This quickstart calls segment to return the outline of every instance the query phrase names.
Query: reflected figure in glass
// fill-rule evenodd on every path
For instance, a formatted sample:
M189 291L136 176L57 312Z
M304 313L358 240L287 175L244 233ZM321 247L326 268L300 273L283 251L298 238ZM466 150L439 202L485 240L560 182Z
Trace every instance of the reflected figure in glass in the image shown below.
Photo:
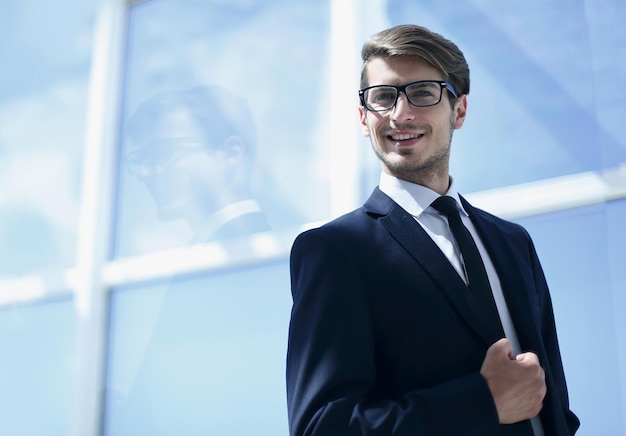
M128 121L127 132L132 144L124 159L129 171L144 183L155 203L159 219L165 221L184 219L193 231L195 242L222 241L236 237L270 230L269 222L251 192L250 180L254 165L255 147L254 123L246 101L220 86L197 86L189 88L159 92L142 103Z

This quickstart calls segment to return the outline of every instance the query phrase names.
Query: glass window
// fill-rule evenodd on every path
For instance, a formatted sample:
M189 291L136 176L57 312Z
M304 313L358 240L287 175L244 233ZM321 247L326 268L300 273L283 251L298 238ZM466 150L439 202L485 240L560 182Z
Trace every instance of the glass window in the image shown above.
M169 282L139 287L125 287L114 291L111 302L111 324L105 424L106 434L116 436L145 434L156 435L245 435L278 436L287 434L285 386L285 359L291 298L289 288L288 262L284 261L192 277L175 278Z
M78 208L79 201L88 79L90 70L92 29L96 1L63 0L52 2L31 0L23 2L0 2L0 149L0 276L15 276L74 265Z
M69 435L71 426L73 375L76 320L71 299L51 302L44 302L27 306L1 307L0 312L0 425L2 434L13 435Z
M262 2L244 0L207 2L154 0L131 6L123 110L123 135L120 139L120 174L114 256L129 256L196 242L220 241L263 231L278 230L329 217L327 154L325 135L327 97L326 86L329 16L328 2L281 0Z

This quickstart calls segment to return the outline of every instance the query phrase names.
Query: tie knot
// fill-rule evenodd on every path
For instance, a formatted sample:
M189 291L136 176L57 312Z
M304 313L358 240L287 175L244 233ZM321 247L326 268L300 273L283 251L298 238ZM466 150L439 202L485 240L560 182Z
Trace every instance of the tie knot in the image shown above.
M459 213L456 200L449 196L441 196L434 201L431 206L438 211L448 217L453 216L459 216Z

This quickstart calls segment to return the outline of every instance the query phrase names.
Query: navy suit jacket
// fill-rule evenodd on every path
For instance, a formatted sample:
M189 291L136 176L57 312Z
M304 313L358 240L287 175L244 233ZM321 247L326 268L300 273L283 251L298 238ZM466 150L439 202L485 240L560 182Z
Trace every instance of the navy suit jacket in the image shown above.
M488 347L501 338L488 327L481 308L448 260L414 218L377 188L364 206L319 228L302 233L294 243L291 255L291 280L293 303L287 358L287 394L290 432L292 436L313 435L473 435L532 434L528 421L510 426L500 426L494 402L486 382L479 372ZM461 199L489 252L501 281L503 290L522 348L536 353L546 374L547 392L541 416L546 436L573 435L580 423L569 409L567 389L559 350L549 291L531 239L523 228L475 208Z

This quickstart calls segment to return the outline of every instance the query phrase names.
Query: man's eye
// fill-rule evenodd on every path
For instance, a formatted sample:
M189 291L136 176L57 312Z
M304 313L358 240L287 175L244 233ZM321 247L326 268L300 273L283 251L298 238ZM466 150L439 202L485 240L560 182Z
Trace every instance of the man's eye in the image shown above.
M434 94L430 89L426 88L419 88L421 89L412 90L410 93L410 97L413 98L419 98L430 97L434 95Z
M372 96L371 97L371 101L374 102L378 103L391 101L395 100L395 92L390 90L388 91L384 90L386 91L380 91L374 92Z

